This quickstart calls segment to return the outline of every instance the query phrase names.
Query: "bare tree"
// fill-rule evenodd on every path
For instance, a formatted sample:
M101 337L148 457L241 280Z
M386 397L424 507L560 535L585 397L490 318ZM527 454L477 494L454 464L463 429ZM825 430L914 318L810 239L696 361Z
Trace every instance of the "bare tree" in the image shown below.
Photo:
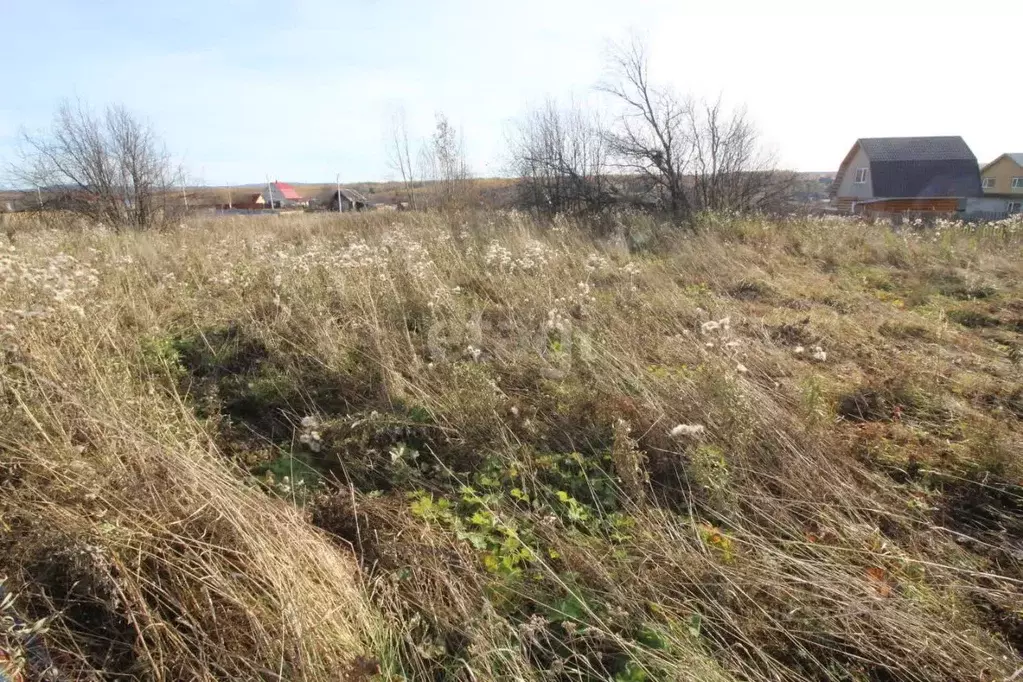
M392 115L390 135L388 142L389 164L392 169L400 175L408 205L411 210L417 210L416 193L416 172L413 163L406 116L404 109L400 108Z
M693 205L702 210L750 211L776 208L791 190L794 174L777 171L776 158L763 149L757 129L748 118L745 107L726 113L719 98L713 102L691 103L687 115L693 147Z
M616 199L616 189L607 175L608 149L599 118L576 105L563 109L553 100L548 100L543 106L526 114L515 126L511 141L513 164L520 178L520 200L525 206L551 214L582 211L599 211L612 205Z
M66 210L117 228L143 229L156 225L181 209L172 193L176 181L180 182L181 172L173 166L170 156L151 126L119 105L108 106L103 116L97 116L81 102L65 101L58 109L50 130L39 134L22 133L22 162L12 167L12 177L22 184L45 189L46 201L39 207Z
M654 204L683 220L700 210L758 210L775 206L789 189L792 175L776 171L775 159L763 151L759 133L743 108L727 112L719 99L712 103L698 102L667 87L652 84L646 47L634 38L630 43L614 47L609 56L611 77L599 87L621 105L621 113L606 136L615 165L627 173L645 178L648 186L654 189Z
M669 88L657 88L651 82L649 64L645 46L635 37L629 44L614 47L609 55L612 76L599 87L624 106L616 126L606 134L609 147L622 171L641 174L657 189L657 201L673 215L686 218L693 211L684 179L690 170L694 143L686 123L691 104Z
M423 159L425 169L424 174L439 184L437 193L438 205L445 208L456 208L465 207L473 203L475 186L465 153L464 134L455 127L444 113L437 113L435 129Z

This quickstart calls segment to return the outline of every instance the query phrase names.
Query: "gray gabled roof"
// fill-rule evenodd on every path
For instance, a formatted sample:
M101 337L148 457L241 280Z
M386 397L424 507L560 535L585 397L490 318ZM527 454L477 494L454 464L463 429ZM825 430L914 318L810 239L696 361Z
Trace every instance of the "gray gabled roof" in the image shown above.
M983 195L977 158L960 136L936 137L862 138L857 143L864 151L870 162L870 172L874 198L952 197L978 197Z
M342 187L340 190L336 190L334 194L335 194L339 191L342 196L350 202L368 204L369 200L362 194L356 190Z
M370 202L368 198L360 192L349 187L340 187L340 195L346 200L355 203L361 203L368 206ZM317 202L328 205L337 203L339 190L335 187L328 190L324 190L319 193L317 197Z
M1023 166L1023 153L1007 153L1006 155L1011 159L1018 165Z
M861 138L858 142L871 161L944 161L957 160L976 161L976 157L962 138L958 136L939 136L937 137L905 137Z

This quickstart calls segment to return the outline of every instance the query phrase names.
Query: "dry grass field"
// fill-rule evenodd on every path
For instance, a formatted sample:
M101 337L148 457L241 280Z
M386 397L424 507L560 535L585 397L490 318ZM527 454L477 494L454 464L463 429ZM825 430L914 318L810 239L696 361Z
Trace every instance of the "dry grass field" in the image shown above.
M57 230L14 220L0 248L0 573L0 663L30 679L62 679L217 680L928 681L1007 680L1023 667L1023 223L898 228L849 220L706 217L689 233L641 216L621 217L595 238L588 225L565 219L542 225L520 213L199 217L166 232L116 234L96 229Z

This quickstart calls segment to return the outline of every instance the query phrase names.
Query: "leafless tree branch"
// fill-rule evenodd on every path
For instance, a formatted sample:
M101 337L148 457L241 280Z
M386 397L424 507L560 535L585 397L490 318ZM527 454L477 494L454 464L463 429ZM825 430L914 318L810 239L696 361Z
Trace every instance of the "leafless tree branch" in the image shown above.
M409 208L413 210L417 210L416 191L416 177L415 168L413 164L406 117L404 109L400 108L392 115L390 134L388 141L389 165L401 178Z
M654 85L651 78L647 50L641 41L635 39L614 47L608 56L610 76L598 87L621 107L614 125L605 133L614 168L625 174L645 178L646 185L656 189L652 204L681 219L689 219L696 211L709 210L751 211L777 206L791 185L791 175L777 172L774 157L763 152L759 134L743 108L728 112L720 101L699 102L688 96L680 96L673 89Z
M530 112L516 124L512 139L512 156L520 179L520 200L526 206L551 214L580 211L599 211L612 205L615 201L616 190L607 175L608 150L600 121L576 105L562 110L554 100L548 100L543 106Z
M144 229L168 220L182 209L174 199L173 190L181 175L180 169L175 169L169 155L150 125L119 105L109 106L100 118L81 102L67 100L59 108L49 131L36 134L23 132L21 162L13 167L11 173L16 182L45 189L46 200L39 208L66 210L117 228Z
M439 206L445 208L462 208L473 204L475 186L466 156L463 133L455 128L444 113L437 113L436 124L425 161L429 169L429 177L439 184L437 195Z

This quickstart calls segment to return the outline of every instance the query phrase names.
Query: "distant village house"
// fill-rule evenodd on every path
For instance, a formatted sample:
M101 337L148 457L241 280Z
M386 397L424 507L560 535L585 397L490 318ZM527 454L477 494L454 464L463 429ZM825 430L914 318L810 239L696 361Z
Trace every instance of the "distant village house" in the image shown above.
M841 164L830 192L832 205L840 211L865 214L894 213L954 213L968 210L968 205L983 197L979 167L976 157L960 136L910 137L864 138L857 140Z
M357 191L349 188L339 188L331 193L329 200L326 203L328 209L335 212L360 211L370 208L370 202L364 195Z
M294 208L308 206L308 201L301 196L293 186L277 181L267 185L266 189L258 192L242 192L238 194L230 194L228 203L220 205L222 209L251 210Z
M257 210L266 208L266 201L261 193L245 193L236 197L232 195L228 204L225 205L225 208L244 210Z
M981 169L982 185L985 200L989 201L990 208L995 211L1003 211L1009 214L1023 213L1023 153L1005 153Z
M292 185L276 181L268 185L267 196L264 197L266 202L273 208L284 208L302 206L308 206L308 201L303 198Z

